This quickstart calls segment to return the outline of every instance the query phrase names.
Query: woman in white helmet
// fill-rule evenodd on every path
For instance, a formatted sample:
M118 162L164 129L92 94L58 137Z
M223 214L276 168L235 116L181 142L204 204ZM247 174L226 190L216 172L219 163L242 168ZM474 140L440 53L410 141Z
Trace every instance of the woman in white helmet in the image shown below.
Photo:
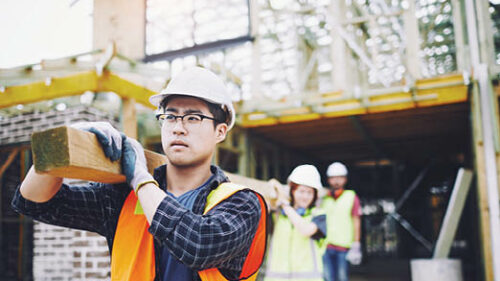
M324 213L315 207L319 191L322 187L320 174L313 165L300 165L293 170L288 179L288 184L290 188L290 202L280 199L278 203L281 208L273 217L274 225L274 232L269 246L264 281L288 280L306 281L321 281L323 269L321 258L324 251L322 243L326 233L326 219Z

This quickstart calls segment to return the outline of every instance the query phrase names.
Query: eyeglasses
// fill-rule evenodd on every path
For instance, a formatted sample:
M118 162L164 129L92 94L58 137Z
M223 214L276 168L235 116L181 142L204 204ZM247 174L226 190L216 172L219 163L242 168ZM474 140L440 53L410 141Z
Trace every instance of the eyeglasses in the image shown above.
M219 122L216 119L202 114L191 113L189 114L182 115L166 114L157 114L156 117L162 126L164 125L166 126L173 127L177 123L177 119L181 119L181 121L184 127L189 128L196 126L199 126L203 120L203 119L207 119L212 120L216 122Z

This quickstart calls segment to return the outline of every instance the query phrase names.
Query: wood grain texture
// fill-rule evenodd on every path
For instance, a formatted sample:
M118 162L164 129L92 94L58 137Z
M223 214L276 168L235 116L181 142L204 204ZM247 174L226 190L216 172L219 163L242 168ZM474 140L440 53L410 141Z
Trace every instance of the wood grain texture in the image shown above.
M37 173L49 174L57 177L79 179L97 182L108 183L117 183L125 181L125 177L121 172L121 165L119 160L113 162L106 157L95 135L89 132L78 130L67 126L63 126L32 134L32 147L34 167ZM275 207L276 200L278 196L277 191L276 183L272 183L225 172L231 181L237 184L243 185L262 194L271 208ZM145 154L149 172L153 173L153 169L168 162L166 156L145 149Z

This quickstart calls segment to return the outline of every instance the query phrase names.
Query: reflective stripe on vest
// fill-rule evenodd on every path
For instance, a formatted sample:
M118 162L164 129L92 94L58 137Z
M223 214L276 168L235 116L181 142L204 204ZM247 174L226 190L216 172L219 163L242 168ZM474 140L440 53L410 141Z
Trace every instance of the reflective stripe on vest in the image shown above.
M320 243L302 234L295 228L287 217L283 215L279 215L275 227L267 258L267 263L264 281L279 280L323 280L322 276L323 268L321 257L323 253L324 248L320 247ZM311 221L313 217L309 211L303 218L308 221Z
M355 197L355 192L351 190L344 190L339 198L335 199L329 196L325 197L321 205L327 215L327 235L326 240L327 244L350 248L354 237L354 227L352 217L352 209Z
M143 214L138 215L134 214L137 198L134 192L130 192L122 208L114 238L111 262L111 281L119 281L154 280L155 276L155 260L153 236L148 231L149 224ZM245 260L240 276L238 280L247 280L251 281L255 280L265 254L267 233L267 222L266 218L267 210L267 206L263 198L259 193L252 191L257 195L261 208L261 214L258 226L248 254ZM215 189L211 191L207 198L204 214L208 212L215 206L235 193L242 190L251 190L241 186L230 183L223 183ZM227 280L216 267L198 272L202 281Z

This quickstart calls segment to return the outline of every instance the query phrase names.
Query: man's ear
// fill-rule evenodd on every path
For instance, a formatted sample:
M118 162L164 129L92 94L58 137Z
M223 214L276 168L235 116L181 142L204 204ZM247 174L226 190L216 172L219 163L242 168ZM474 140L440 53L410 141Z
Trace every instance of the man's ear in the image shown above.
M217 125L215 129L216 138L216 142L218 143L223 142L227 134L228 128L227 124L223 123L221 123Z

